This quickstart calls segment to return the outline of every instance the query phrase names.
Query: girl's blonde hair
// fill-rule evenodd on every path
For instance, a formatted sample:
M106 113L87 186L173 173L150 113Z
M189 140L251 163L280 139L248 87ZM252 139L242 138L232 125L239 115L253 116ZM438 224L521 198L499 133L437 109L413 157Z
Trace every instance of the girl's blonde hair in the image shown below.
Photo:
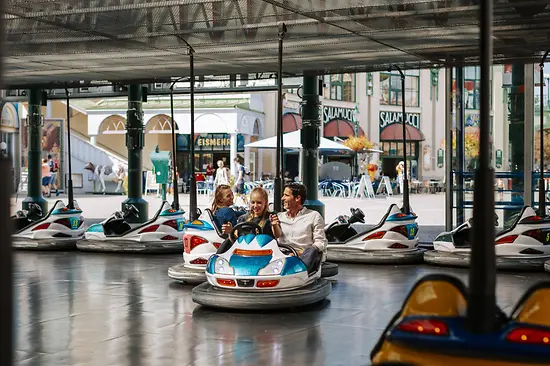
M266 203L263 211L260 215L260 219L259 224L262 228L269 217L269 205L268 198L269 200L268 194L266 190L260 187L256 187L251 191L250 196L252 198L252 194L256 193L260 194ZM250 210L246 217L245 216L245 221L251 221L254 217L254 213Z
M216 191L215 189L214 199L211 208L212 213L214 213L220 208L225 207L222 202L223 198L223 192L226 190L231 190L231 186L224 184L217 186Z

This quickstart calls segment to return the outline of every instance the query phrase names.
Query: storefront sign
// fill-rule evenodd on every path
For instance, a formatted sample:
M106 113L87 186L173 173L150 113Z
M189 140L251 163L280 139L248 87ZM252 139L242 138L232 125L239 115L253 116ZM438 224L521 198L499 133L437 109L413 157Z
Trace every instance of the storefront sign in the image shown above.
M437 164L438 168L442 168L444 165L444 150L441 148L440 147L437 151Z
M230 146L231 142L231 138L216 138L202 137L198 137L196 141L196 146L201 146L218 148L221 147Z
M496 159L495 164L497 168L501 168L502 166L503 154L502 150L498 149L495 151L495 155Z
M323 106L323 122L326 123L333 120L337 119L351 122L355 122L355 113L356 113L355 109L336 107Z
M397 123L402 123L402 112L386 111L379 111L379 120L380 130L392 124ZM406 123L420 130L420 113L406 113Z

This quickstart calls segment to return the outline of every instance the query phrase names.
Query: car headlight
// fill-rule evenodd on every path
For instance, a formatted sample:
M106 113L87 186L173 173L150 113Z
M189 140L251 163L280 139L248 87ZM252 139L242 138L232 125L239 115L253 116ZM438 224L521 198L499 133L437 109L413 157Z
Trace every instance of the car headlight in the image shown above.
M279 275L282 271L286 262L286 259L278 259L274 261L273 261L267 265L267 266L262 269L259 270L258 274L261 275Z
M233 275L234 273L234 269L232 268L227 260L221 257L216 258L215 267L215 273L220 274L229 275Z

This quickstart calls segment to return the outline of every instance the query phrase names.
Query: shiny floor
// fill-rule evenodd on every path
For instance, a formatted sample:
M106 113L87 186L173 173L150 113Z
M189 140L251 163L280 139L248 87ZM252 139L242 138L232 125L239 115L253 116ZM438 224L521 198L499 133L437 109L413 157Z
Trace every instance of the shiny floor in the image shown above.
M17 252L16 257L15 289L16 299L16 365L118 365L122 366L207 365L368 365L370 352L384 327L399 307L414 282L425 274L438 272L453 273L465 280L466 270L446 269L424 266L377 266L341 265L328 300L307 310L246 314L211 311L193 304L190 295L191 287L171 283L165 272L169 266L180 262L180 256L148 256L76 253ZM499 274L497 291L500 305L508 312L526 289L535 282L550 279L550 273L518 274Z

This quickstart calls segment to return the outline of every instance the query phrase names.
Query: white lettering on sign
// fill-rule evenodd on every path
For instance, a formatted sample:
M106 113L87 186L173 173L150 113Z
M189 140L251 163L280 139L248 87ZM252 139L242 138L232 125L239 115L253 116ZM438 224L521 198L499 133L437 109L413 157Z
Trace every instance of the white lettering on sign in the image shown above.
M200 137L202 138L197 139L197 145L200 146L228 146L232 143L231 142L230 138L204 138Z
M326 123L332 120L338 119L351 122L355 122L355 113L354 115L355 110L353 109L337 107L333 107L323 106L323 122Z
M381 130L391 124L398 123L402 123L402 112L384 111L379 111L379 125ZM406 123L420 130L420 113L406 113Z

